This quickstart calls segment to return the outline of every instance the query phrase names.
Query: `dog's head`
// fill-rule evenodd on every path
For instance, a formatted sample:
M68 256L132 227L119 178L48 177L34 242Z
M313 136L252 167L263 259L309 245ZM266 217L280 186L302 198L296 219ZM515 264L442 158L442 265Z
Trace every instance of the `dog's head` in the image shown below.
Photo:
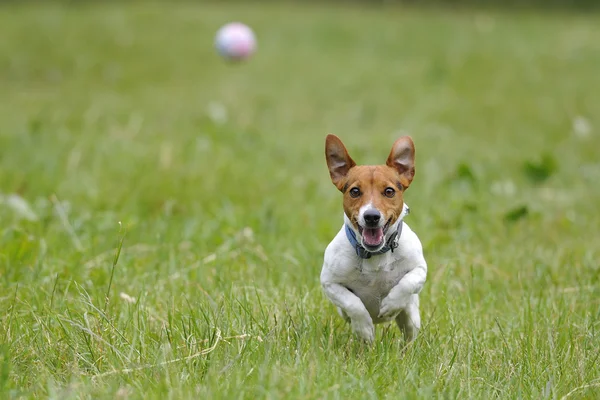
M413 140L408 136L400 137L393 145L385 165L369 166L357 166L350 156L341 140L337 136L329 134L326 138L326 159L330 174L333 183L344 195L343 201L344 211L352 226L359 235L362 246L368 251L375 252L381 249L385 245L388 229L395 224L402 214L404 204L403 194L412 182L415 172L415 152Z

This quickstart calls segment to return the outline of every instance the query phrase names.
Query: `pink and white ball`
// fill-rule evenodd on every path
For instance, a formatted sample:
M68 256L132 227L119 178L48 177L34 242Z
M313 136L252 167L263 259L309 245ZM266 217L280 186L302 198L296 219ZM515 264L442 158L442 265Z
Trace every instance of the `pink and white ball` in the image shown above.
M217 32L215 40L215 46L220 55L228 60L237 61L245 60L253 54L256 49L256 41L255 36L251 28L242 23L236 22L232 22L221 27Z

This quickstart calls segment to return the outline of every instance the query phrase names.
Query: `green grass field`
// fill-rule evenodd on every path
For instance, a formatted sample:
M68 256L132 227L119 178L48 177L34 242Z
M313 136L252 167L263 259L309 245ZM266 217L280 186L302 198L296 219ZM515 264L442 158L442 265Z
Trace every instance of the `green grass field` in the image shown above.
M0 7L0 398L310 399L457 398L591 399L600 397L600 158L600 14L525 12L267 4L256 6L180 3L68 6L31 3ZM324 158L324 137L330 132L340 135L358 163L383 163L395 138L408 131L417 147L417 175L405 197L413 212L406 220L422 239L430 273L421 297L423 328L417 341L407 347L395 326L378 326L375 346L359 344L320 290L319 277L324 248L342 225L341 196L330 182ZM244 20L255 29L260 45L255 58L242 65L227 65L215 55L212 43L215 30L229 20Z

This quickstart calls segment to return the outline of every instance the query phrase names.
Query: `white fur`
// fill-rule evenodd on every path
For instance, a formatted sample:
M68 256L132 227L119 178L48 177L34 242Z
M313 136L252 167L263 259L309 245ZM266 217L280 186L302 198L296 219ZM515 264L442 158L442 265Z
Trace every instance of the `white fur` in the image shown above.
M419 294L425 282L427 273L427 265L424 258L421 243L417 236L402 219L409 209L405 206L401 218L386 232L386 240L397 228L398 224L403 223L401 235L397 240L398 246L393 252L389 251L383 254L373 255L369 260L358 257L355 250L348 240L343 226L331 243L326 247L321 275L321 284L326 295L338 308L339 313L350 323L354 332L362 339L370 342L374 340L374 324L390 321L394 318L408 341L415 339L420 327Z

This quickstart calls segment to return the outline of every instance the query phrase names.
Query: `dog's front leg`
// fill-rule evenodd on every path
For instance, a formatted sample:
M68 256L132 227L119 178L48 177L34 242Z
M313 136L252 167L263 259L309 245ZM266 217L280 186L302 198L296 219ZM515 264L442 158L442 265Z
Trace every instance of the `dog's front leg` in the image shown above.
M387 296L382 300L379 314L379 318L391 318L397 315L402 310L408 306L412 295L420 292L426 280L427 269L426 265L415 267L409 272L399 281L397 285L392 288Z
M363 303L358 297L345 287L336 283L323 282L322 285L324 291L328 298L345 313L350 319L352 328L356 335L368 342L374 341L374 325L372 319Z

